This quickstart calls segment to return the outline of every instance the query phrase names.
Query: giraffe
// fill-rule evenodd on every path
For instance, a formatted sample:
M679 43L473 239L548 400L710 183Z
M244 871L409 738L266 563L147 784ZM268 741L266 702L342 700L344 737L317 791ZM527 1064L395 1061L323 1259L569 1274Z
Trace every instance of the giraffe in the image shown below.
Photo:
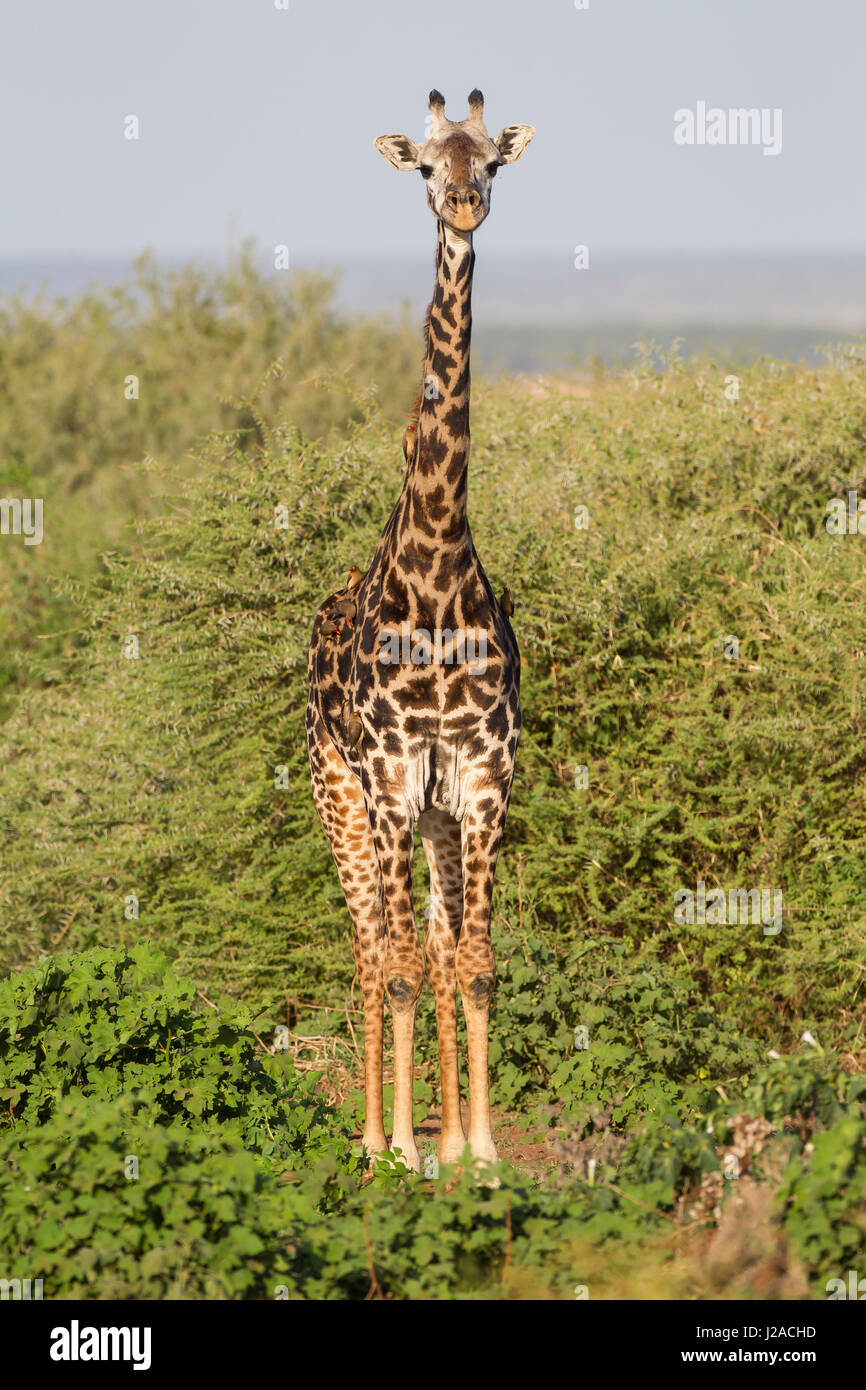
M437 228L435 285L426 320L423 386L404 437L405 482L365 575L353 567L347 586L329 597L316 613L309 652L308 747L314 800L330 844L353 925L353 954L364 1003L365 1109L363 1144L369 1155L399 1151L408 1168L421 1170L412 1121L415 1014L426 965L435 1000L442 1100L439 1162L458 1162L467 1144L460 1111L456 994L459 985L467 1028L471 1156L485 1164L498 1159L489 1121L488 1024L496 979L490 929L492 887L510 796L520 729L519 652L510 619L513 608L509 592L497 603L474 546L467 518L473 234L489 213L492 180L500 166L519 159L535 133L530 125L507 125L493 141L484 127L482 94L476 89L469 96L469 116L461 122L447 119L442 94L430 92L428 138L421 144L402 134L381 136L375 146L395 169L420 171ZM390 1150L384 1133L382 1082L384 992L390 1001L394 1038L394 1112ZM416 824L429 866L431 899L422 955L413 903L412 872Z

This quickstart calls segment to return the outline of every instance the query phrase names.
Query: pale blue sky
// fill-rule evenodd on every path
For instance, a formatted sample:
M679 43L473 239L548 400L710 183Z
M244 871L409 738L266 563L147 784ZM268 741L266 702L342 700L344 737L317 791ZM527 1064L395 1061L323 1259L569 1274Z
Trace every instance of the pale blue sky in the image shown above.
M521 163L499 172L491 219L479 235L489 252L565 254L578 241L609 254L863 250L866 209L864 178L866 3L855 0L592 0L587 11L577 11L572 0L455 0L291 1L287 13L268 0L23 0L6 6L0 25L0 185L3 191L0 255L60 258L134 253L149 244L163 255L221 252L228 237L253 236L264 247L286 241L294 254L337 262L369 253L392 255L425 250L433 240L420 177L392 171L372 147L375 135L395 131L422 135L427 90L435 84L461 119L470 87L484 89L491 135L507 122L532 122L539 133ZM757 148L680 148L673 141L673 112L700 100L712 105L783 108L783 149L776 159ZM142 123L138 143L123 139L123 118L134 112Z

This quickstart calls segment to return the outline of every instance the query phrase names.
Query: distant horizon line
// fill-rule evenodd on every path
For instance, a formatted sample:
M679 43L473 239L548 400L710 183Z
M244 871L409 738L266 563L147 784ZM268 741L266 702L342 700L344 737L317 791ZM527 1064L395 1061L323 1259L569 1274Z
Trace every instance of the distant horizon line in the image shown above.
M603 249L595 245L593 249L596 265L615 262L656 263L689 261L693 263L780 260L799 262L825 260L866 261L866 248L833 248L813 246L796 249L773 247L751 249L722 247L649 249L641 251L624 248ZM243 242L234 247L187 250L156 250L147 244L133 251L113 250L78 251L63 254L55 251L0 251L0 265L49 265L126 264L151 252L157 261L223 260L243 250ZM397 252L379 251L354 251L350 255L334 250L293 250L289 244L290 270L292 263L314 264L321 263L361 263L392 264L396 261L414 261L431 259L424 249ZM486 252L485 258L492 260L533 258L549 262L573 260L573 248L561 249L516 248L506 251L495 249ZM253 242L252 253L262 259L269 259L272 253Z

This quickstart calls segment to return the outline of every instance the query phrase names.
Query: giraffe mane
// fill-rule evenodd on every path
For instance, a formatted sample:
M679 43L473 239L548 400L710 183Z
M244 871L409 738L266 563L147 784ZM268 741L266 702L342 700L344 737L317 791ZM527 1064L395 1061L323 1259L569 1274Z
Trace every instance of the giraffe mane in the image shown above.
M423 400L423 380L422 386L415 398L409 412L408 420L404 430L402 443L405 460L407 464L411 461L417 446L418 436L417 432ZM422 374L429 354L430 342L430 317L433 306L432 298L426 309L423 327L424 355L422 362Z

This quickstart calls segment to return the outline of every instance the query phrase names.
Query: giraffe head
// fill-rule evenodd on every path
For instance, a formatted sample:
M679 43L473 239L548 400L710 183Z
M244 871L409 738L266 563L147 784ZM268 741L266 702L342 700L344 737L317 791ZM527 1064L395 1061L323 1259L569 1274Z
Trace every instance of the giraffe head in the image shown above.
M399 170L419 170L427 186L428 205L437 219L458 232L468 233L480 226L489 213L491 186L499 165L515 162L522 154L535 134L534 127L527 125L506 125L494 141L489 137L483 121L483 96L476 88L469 96L469 117L457 123L446 118L444 97L434 88L429 97L430 117L428 138L421 145L404 135L384 135L375 141L376 146L389 163Z

